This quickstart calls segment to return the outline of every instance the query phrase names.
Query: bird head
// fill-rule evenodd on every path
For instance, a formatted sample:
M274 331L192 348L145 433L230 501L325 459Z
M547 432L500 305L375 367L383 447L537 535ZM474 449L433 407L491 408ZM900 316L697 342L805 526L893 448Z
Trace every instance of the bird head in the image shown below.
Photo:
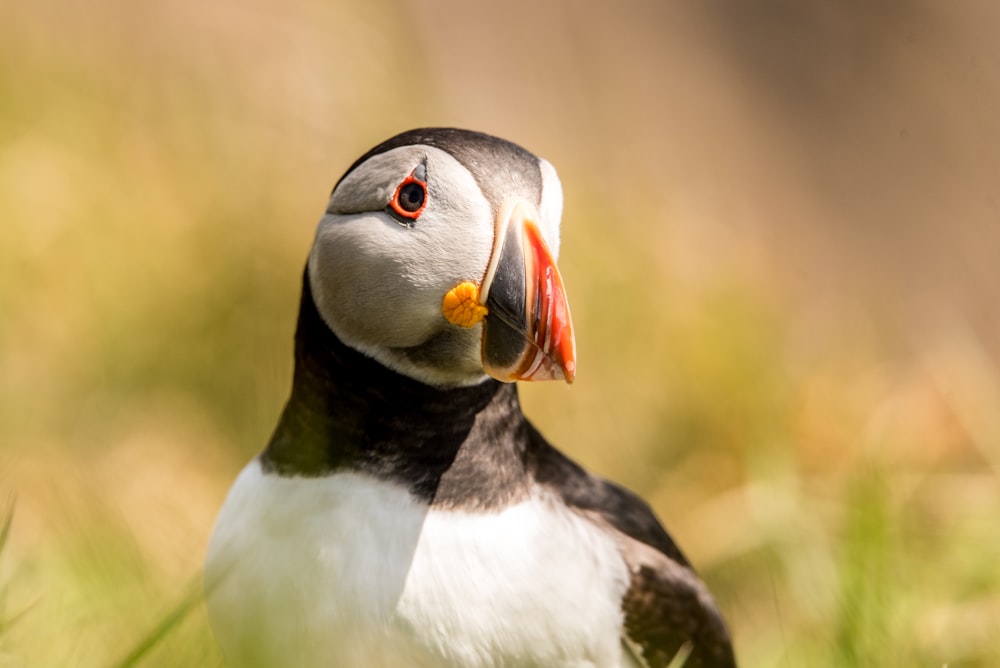
M402 374L435 386L471 385L491 376L503 381L563 379L571 383L575 375L575 345L569 309L557 265L562 197L561 185L552 165L514 144L485 134L453 129L422 129L403 133L381 143L356 161L335 186L319 224L308 262L308 281L319 314L341 341Z

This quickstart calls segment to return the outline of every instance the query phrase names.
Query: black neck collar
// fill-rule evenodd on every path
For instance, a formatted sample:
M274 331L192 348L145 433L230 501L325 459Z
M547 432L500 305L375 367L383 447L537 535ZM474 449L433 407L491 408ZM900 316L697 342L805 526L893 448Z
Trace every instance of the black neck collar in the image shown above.
M395 372L342 343L327 326L316 309L306 271L295 338L295 363L292 393L269 444L260 457L264 470L281 475L318 477L340 471L357 471L406 485L417 497L437 505L489 507L510 501L527 490L525 455L532 430L521 413L515 385L489 379L475 386L445 389L431 387Z

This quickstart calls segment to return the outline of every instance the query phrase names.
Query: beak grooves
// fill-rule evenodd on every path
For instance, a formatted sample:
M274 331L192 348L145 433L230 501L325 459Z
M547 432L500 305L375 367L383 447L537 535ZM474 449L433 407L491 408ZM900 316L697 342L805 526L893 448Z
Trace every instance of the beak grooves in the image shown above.
M503 208L497 222L497 236L493 254L480 294L480 303L484 303L489 311L484 321L482 352L484 368L489 374L502 381L531 380L565 380L571 383L576 373L575 342L568 304L558 269L536 223L537 215L535 208L524 200L516 200Z

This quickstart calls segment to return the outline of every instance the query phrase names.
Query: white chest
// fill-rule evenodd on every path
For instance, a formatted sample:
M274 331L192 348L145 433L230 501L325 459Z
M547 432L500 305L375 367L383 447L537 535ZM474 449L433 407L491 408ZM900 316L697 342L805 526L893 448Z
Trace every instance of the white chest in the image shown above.
M627 572L612 541L590 524L542 495L492 514L429 510L400 487L357 474L341 474L320 478L288 478L263 474L255 461L238 478L219 516L206 564L209 613L221 645L234 666L459 666L471 668L498 666L619 666L621 614L618 604L626 586Z

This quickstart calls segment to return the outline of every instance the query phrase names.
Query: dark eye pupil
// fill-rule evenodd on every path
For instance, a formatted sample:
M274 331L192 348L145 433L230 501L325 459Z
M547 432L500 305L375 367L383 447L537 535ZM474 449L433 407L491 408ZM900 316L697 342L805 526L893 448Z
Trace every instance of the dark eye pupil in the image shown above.
M411 212L416 212L424 204L425 194L424 186L416 182L411 182L406 184L400 189L398 197L399 206L406 211Z

